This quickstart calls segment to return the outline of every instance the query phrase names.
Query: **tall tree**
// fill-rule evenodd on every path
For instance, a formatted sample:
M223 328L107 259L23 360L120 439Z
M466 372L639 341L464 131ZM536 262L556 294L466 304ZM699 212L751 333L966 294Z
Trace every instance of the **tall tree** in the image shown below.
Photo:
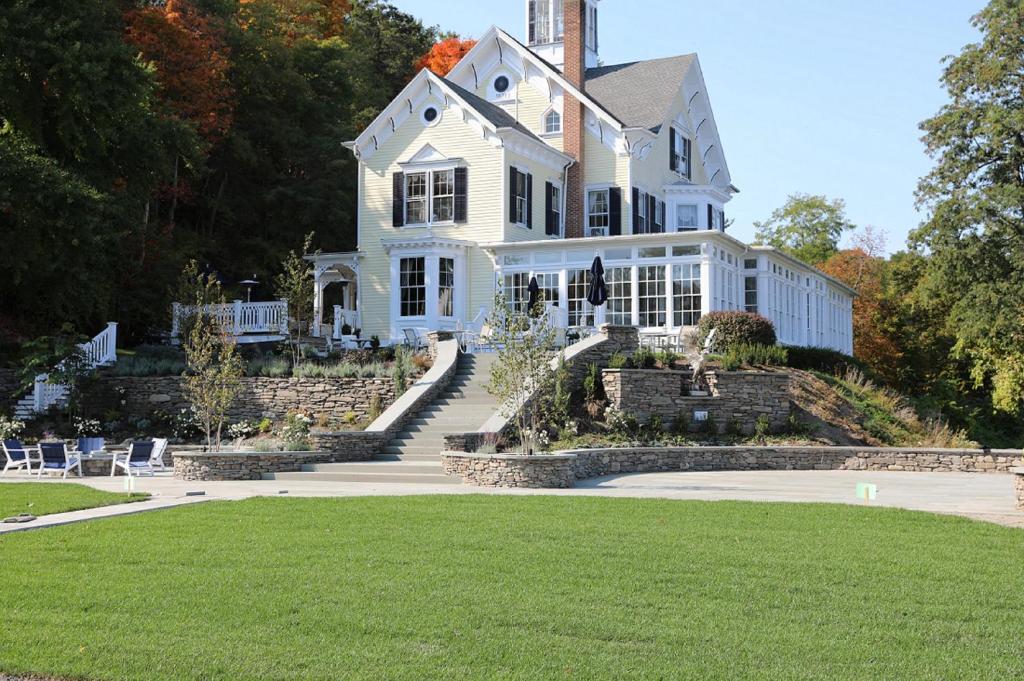
M469 39L464 40L456 36L449 36L434 44L428 52L417 63L417 71L426 67L439 76L447 76L468 52L477 44L477 40Z
M757 242L778 248L809 264L821 263L836 253L843 233L854 228L845 213L845 202L841 199L830 200L824 196L797 193L789 196L784 206L773 211L768 220L754 223Z
M919 184L918 201L928 212L928 220L911 235L911 245L931 255L915 294L920 298L937 300L946 311L946 330L955 340L953 355L968 362L975 387L990 385L993 405L1004 413L1024 413L1024 74L1024 4L1018 0L993 0L972 21L982 34L981 42L967 45L959 56L948 59L942 79L951 101L922 125L926 147L937 165Z

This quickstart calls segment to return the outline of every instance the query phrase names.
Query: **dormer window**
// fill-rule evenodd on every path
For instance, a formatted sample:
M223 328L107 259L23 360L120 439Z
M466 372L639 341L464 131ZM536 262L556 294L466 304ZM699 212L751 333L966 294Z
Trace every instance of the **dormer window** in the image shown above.
M544 134L549 135L560 134L562 131L562 125L561 116L558 111L552 109L544 115L543 126Z

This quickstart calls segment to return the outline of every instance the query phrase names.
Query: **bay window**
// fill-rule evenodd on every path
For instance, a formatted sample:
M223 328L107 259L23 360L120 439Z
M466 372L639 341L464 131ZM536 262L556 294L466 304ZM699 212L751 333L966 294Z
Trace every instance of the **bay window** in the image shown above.
M438 316L443 317L454 317L455 262L453 258L440 257L438 261L439 265L438 278Z
M426 277L425 258L421 257L400 258L400 278L399 282L400 298L400 316L405 317L422 317L426 315Z
M677 204L676 209L676 213L677 231L693 231L699 229L699 217L698 206L694 204Z

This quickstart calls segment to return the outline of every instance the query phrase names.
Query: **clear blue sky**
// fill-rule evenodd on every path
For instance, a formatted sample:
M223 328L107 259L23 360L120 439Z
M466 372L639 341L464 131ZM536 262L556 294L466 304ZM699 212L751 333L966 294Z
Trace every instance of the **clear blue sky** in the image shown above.
M731 233L744 240L753 237L752 221L765 218L794 191L846 199L849 218L859 225L872 225L887 231L889 251L902 249L908 232L921 221L912 197L918 178L932 167L920 141L919 122L934 114L947 99L939 83L941 59L979 38L968 19L985 5L985 0L726 0L695 2L689 0L602 0L601 5L601 58L606 64L698 52L734 182L742 191L726 209L735 222ZM494 23L522 39L524 34L524 0L391 0L395 5L432 25L476 38Z

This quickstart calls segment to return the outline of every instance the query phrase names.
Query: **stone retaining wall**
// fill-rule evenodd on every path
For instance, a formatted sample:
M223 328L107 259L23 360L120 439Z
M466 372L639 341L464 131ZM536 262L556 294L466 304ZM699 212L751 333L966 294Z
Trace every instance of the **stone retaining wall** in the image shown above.
M289 411L300 411L339 420L351 411L360 419L370 417L370 405L376 395L383 410L395 401L394 381L389 377L364 379L352 378L336 378L314 379L248 377L242 379L242 394L228 413L228 421L257 420L265 417L277 421L283 420ZM102 376L90 391L88 402L97 415L111 410L130 418L147 418L156 410L174 413L191 406L183 394L182 377L124 377Z
M468 484L487 487L560 487L573 486L564 477L570 469L574 480L630 473L778 470L832 470L1000 473L1018 470L1016 485L1019 503L1024 511L1024 468L1013 469L1024 464L1024 454L1019 450L920 449L848 447L782 447L725 446L721 447L678 447L616 448L559 452L549 456L481 455L450 451L441 455L446 474L459 476Z
M1015 481L1015 489L1016 503L1018 510L1024 511L1024 468L1016 468L1013 470Z
M571 455L552 455L532 456L510 455L473 455L455 452L445 452L442 456L442 465L447 475L460 477L466 484L483 487L518 488L568 488L574 485L576 457Z
M648 423L654 415L667 427L673 426L681 415L687 418L691 431L699 428L693 416L696 411L708 412L719 432L724 432L732 427L751 434L759 417L767 415L773 431L778 431L786 426L790 411L789 385L791 376L785 371L759 371L707 372L706 377L709 395L705 397L693 397L689 395L691 372L668 370L605 369L602 373L602 380L609 405L633 415L642 423Z
M177 453L173 454L175 479L189 481L224 481L259 480L266 474L300 471L304 464L334 462L332 453L316 452L282 452L264 453L222 452L220 453Z

